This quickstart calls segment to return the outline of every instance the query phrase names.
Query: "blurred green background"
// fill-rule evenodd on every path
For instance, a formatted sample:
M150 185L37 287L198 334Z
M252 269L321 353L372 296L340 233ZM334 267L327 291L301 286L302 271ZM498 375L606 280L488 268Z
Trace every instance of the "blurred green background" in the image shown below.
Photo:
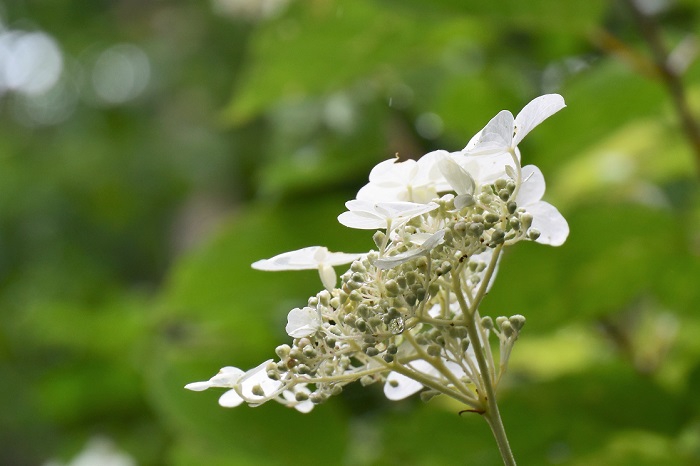
M186 1L0 0L0 465L65 464L95 439L105 439L139 465L382 465L499 464L498 453L485 422L444 401L388 402L377 387L351 389L306 416L273 403L257 408L220 409L214 389L199 395L182 389L187 382L209 379L221 366L251 367L274 356L273 348L289 339L283 330L287 312L321 288L316 272L264 273L249 269L252 261L316 243L337 251L363 251L373 246L368 232L346 230L334 220L377 162L395 155L416 158L433 149L459 150L501 108L516 112L537 94L559 92L569 106L536 129L521 146L525 163L539 164L548 180L547 200L558 206L570 223L571 237L561 249L522 243L508 252L482 314L524 314L529 321L515 349L509 379L501 385L502 414L519 464L614 465L700 465L700 159L683 131L668 88L655 70L648 36L658 31L668 54L667 68L679 71L686 106L700 119L700 66L697 59L700 6L696 0L637 0L649 20L641 25L626 2L599 0L541 0L488 2L459 0L235 0Z

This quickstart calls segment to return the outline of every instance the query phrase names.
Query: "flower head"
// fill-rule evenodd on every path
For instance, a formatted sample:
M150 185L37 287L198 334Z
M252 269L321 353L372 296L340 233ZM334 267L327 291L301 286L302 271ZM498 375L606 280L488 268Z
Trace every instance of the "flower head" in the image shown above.
M565 107L564 99L559 94L547 94L534 99L525 106L518 115L514 118L511 112L504 110L500 112L478 133L473 137L464 149L466 155L496 155L515 151L516 147L531 130L553 114Z
M410 202L384 202L376 203L360 200L352 200L345 203L348 211L338 215L338 221L345 226L350 228L376 230L381 229L391 230L406 221L412 218L434 210L438 208L438 204L431 202L427 204L422 204Z
M424 155L417 161L412 159L400 161L396 158L383 161L376 165L369 174L369 183L360 189L356 197L359 200L371 202L404 202L427 203L437 197L437 193L447 188L436 165L439 158L447 154L445 150L437 150Z
M333 267L339 265L350 263L362 255L362 253L354 254L335 252L330 252L327 248L318 246L313 246L280 254L269 259L260 260L253 263L252 267L257 270L270 271L299 270L318 269L321 280L325 287L330 290L335 287L337 277Z

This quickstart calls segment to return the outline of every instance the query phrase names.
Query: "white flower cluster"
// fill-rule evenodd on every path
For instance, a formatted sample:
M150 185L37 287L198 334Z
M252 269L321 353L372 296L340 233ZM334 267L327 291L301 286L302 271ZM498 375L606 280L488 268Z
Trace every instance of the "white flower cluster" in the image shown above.
M521 166L518 143L538 124L565 106L562 96L551 94L534 99L515 117L508 111L499 112L460 152L433 151L416 161L391 159L381 162L371 171L368 184L358 191L357 198L346 203L347 210L337 220L349 228L376 230L373 237L377 249L361 254L330 253L325 247L310 247L253 263L254 268L262 270L318 269L325 289L309 299L306 306L290 310L286 331L294 340L275 349L278 359L265 362L246 372L234 367L226 367L208 381L188 384L187 389L198 391L213 387L227 388L218 403L229 408L245 402L254 407L272 399L304 413L342 391L345 385L358 380L364 385L383 382L386 396L396 401L421 391L424 400L441 393L463 402L471 411L482 411L486 404L486 394L497 385L507 365L509 353L526 319L519 315L494 319L479 316L478 307L493 281L502 249L525 239L555 246L561 245L569 234L568 224L555 207L541 200L545 190L544 176L536 166ZM351 263L349 270L342 275L339 288L333 266ZM494 334L499 340L499 359L495 359L488 341Z

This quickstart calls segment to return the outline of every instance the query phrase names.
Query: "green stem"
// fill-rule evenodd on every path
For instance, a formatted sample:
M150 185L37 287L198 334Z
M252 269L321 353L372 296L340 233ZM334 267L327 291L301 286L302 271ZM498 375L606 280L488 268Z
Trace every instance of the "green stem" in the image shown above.
M479 385L483 391L478 394L486 406L483 415L490 427L498 446L504 465L509 466L517 465L510 447L498 407L493 375L486 359L484 347L489 342L482 339L477 325L481 327L481 323L476 321L478 307L484 296L489 283L493 275L497 261L502 249L500 244L495 250L481 285L470 306L468 306L464 297L460 276L456 274L453 277L453 287L457 299L460 305L465 320L469 338L470 339L481 377Z

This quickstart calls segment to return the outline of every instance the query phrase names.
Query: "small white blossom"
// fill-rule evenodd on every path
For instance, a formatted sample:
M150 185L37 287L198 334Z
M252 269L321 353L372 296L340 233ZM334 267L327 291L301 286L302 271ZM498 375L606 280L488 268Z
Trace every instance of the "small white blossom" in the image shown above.
M359 200L371 202L388 202L399 201L406 202L427 203L438 196L438 192L449 189L436 166L438 159L448 153L442 149L426 154L416 161L411 159L399 162L396 158L383 161L376 165L370 173L368 184L361 188L356 197Z
M300 338L314 334L321 326L322 322L322 318L318 310L310 307L305 307L303 308L296 308L291 310L288 315L288 322L286 327L286 331L292 338Z
M514 152L517 146L529 132L543 121L566 106L562 97L557 94L547 94L534 99L525 106L514 119L511 112L504 110L500 112L478 133L472 139L464 149L466 155L481 155L498 154Z
M244 401L233 388L238 384L241 379L246 373L240 369L235 367L228 366L223 368L213 377L208 381L190 383L185 386L186 389L194 391L202 391L211 388L228 388L232 389L222 395L219 400L220 405L226 407L234 407L239 405Z
M375 230L380 229L385 229L389 230L412 218L439 208L438 204L431 202L427 204L423 204L408 202L386 202L376 203L360 200L352 200L345 203L348 211L338 215L338 221L345 226L350 228Z
M337 278L333 266L345 264L352 262L364 254L362 253L355 254L336 252L329 252L328 248L317 246L313 246L280 254L269 259L259 260L252 264L253 269L269 271L301 270L318 269L321 280L326 289L331 290L335 287Z

